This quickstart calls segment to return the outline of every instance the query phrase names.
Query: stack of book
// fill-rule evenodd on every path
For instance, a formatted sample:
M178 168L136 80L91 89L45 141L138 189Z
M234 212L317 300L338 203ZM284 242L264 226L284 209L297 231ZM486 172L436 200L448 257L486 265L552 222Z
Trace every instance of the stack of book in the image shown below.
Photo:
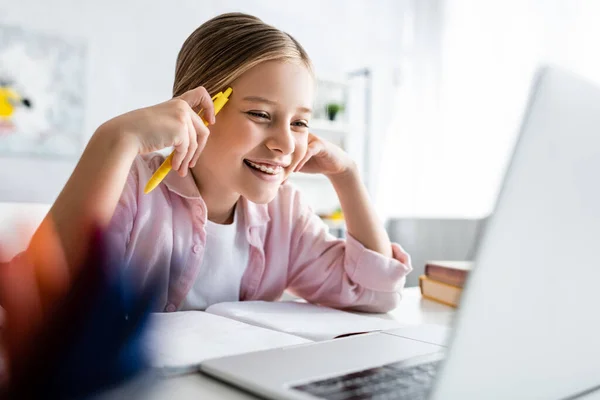
M454 307L458 306L464 285L472 265L470 261L428 261L425 266L425 274L419 277L419 281L422 297L444 304Z

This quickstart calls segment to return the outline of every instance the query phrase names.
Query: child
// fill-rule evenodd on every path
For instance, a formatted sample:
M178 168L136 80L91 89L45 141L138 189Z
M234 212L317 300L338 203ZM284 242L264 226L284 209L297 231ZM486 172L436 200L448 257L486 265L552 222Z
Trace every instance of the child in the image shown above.
M90 233L88 227L98 223L107 228L118 254L127 264L142 259L141 282L157 275L161 278L160 310L202 310L216 302L244 300L277 300L286 289L313 303L372 312L385 312L396 307L406 275L411 269L409 257L398 244L392 244L372 208L354 162L340 149L309 132L314 81L311 63L304 49L294 38L250 15L231 13L215 17L202 25L185 41L177 59L173 99L160 104L126 113L102 124L92 136L78 165L50 211L70 265L78 265L83 257L82 242ZM303 201L297 189L285 183L292 172L323 173L334 186L346 219L347 240L336 239ZM154 151L174 146L173 170L153 192L144 195L144 186L165 158ZM211 96L230 87L233 91L228 104L214 117ZM196 114L201 108L209 127Z

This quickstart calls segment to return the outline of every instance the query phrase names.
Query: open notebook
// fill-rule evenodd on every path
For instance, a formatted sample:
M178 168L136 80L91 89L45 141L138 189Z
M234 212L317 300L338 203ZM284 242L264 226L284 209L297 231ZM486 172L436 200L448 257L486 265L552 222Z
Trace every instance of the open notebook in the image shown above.
M396 321L365 315L360 315L306 303L293 301L281 302L247 301L249 302L231 302L215 304L204 311L190 311L153 314L146 344L152 356L153 365L167 373L179 373L194 370L203 360L247 352L308 343L315 341L328 340L348 335L397 328L403 326Z

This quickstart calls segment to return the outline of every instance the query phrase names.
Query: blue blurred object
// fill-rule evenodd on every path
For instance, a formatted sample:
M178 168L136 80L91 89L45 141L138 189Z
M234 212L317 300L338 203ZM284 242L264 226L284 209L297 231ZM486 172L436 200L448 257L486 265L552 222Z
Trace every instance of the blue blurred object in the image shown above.
M125 267L111 258L109 245L98 231L80 273L66 298L45 321L43 328L27 356L12 363L10 385L3 398L46 398L77 399L90 397L123 383L145 371L149 366L149 355L143 351L144 334L155 302L156 280L142 288L135 276L135 267Z

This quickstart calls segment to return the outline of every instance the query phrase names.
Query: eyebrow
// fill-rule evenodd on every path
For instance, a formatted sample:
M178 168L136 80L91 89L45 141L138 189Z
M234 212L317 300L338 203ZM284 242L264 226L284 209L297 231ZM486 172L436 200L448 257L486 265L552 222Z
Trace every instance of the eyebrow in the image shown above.
M245 101L257 103L265 103L271 105L277 105L277 102L263 97L257 96L247 96L243 98L243 101ZM312 113L312 109L305 107L298 107L297 111L300 111L308 113Z

